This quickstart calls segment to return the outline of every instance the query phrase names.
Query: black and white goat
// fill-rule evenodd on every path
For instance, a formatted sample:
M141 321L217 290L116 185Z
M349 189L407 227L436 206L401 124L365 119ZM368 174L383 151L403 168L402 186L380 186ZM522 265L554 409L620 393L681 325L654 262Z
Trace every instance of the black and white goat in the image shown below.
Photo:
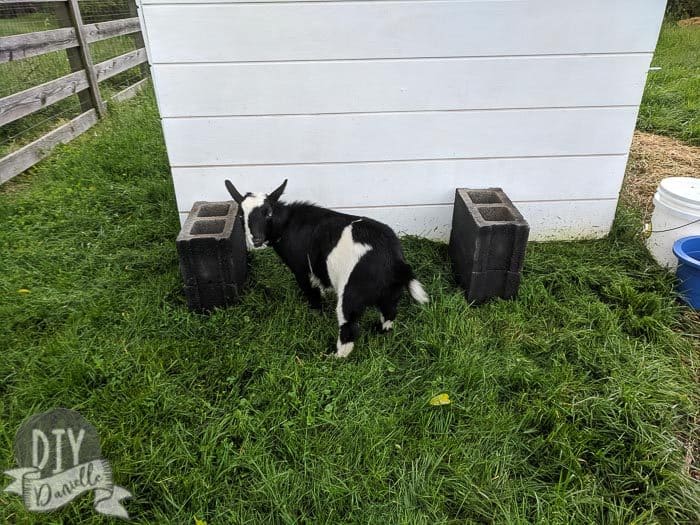
M411 296L419 303L427 303L429 299L420 282L415 279L411 267L406 263L399 239L390 227L372 219L340 213L305 202L284 203L279 200L285 189L288 180L270 194L250 193L242 195L228 179L225 186L242 210L248 249L259 249L270 245L293 273L310 306L317 309L321 308L321 293L331 289L337 293L336 311L339 327L336 357L349 356L359 332L359 319L368 306L379 307L381 328L384 332L391 330L397 313L397 305L403 289L407 287Z

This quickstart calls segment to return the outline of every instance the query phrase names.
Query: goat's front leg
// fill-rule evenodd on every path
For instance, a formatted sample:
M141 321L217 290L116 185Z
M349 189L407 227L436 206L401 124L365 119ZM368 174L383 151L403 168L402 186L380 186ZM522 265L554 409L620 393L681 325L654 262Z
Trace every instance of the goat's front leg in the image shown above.
M341 358L347 357L352 351L354 347L354 343L360 333L359 320L364 309L362 305L357 303L353 298L347 294L339 293L336 311L338 319L339 329L339 334L336 346L336 357Z
M295 274L295 277L299 286L307 300L311 309L321 310L321 294L320 290L312 285L309 276L300 272Z

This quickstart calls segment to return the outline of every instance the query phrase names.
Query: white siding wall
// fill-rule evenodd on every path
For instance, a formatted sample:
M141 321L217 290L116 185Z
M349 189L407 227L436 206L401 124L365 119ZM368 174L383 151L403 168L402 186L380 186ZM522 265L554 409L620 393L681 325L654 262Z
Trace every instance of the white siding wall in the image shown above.
M241 191L269 191L288 177L287 199L303 199L385 221L400 232L444 239L449 235L454 188L502 186L531 223L533 240L603 236L612 222L638 108L664 10L665 0L460 0L242 1L140 0L142 20L182 219L195 200L223 200L229 198L222 181L230 177Z

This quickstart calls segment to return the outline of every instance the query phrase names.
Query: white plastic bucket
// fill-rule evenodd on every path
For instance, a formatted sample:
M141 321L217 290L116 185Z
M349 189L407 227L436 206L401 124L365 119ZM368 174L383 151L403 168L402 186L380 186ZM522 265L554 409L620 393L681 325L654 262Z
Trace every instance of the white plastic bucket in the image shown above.
M647 240L647 247L654 258L660 265L675 270L678 261L672 250L674 242L680 238L695 235L700 235L700 179L688 177L671 177L662 180L653 198L654 206L651 222L651 233Z

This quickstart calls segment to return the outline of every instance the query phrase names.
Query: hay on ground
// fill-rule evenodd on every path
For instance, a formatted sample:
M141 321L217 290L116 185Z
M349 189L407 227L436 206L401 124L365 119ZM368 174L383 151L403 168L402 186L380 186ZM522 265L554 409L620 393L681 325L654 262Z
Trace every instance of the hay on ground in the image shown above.
M693 17L688 19L680 20L676 23L682 27L700 25L700 17Z
M645 218L650 217L653 207L652 199L660 181L665 178L679 176L700 178L700 147L691 146L672 138L636 131L634 136L621 193L621 199L623 203L640 210Z

